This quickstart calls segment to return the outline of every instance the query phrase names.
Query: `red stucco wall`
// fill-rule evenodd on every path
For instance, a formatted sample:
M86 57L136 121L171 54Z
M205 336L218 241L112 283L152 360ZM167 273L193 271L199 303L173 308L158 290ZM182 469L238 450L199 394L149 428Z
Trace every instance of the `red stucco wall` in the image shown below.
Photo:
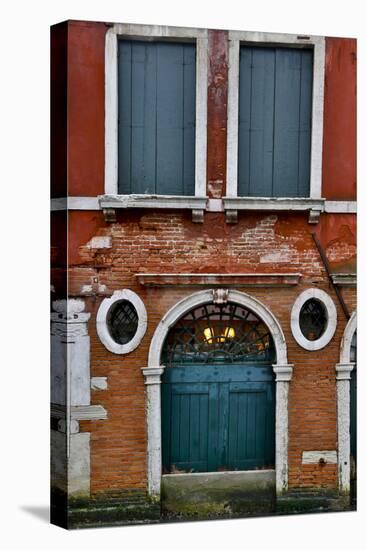
M70 196L94 196L104 193L104 64L105 34L109 27L103 23L77 22L71 21L68 25L69 38L68 43L68 192Z
M325 96L324 105L323 171L322 196L328 199L337 200L341 199L356 200L356 39L326 38Z

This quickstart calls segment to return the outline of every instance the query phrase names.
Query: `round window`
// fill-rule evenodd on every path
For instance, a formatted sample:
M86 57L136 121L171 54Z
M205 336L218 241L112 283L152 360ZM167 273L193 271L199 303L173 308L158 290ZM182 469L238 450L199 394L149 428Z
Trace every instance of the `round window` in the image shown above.
M301 331L307 340L314 341L319 339L325 332L327 325L327 315L326 310L322 302L314 298L311 298L305 302L300 311L299 322Z
M112 338L120 345L124 345L131 341L137 332L138 324L138 315L136 309L130 301L122 300L115 303L110 309L107 315L107 321L108 329Z
M298 344L308 351L313 351L322 349L328 344L333 337L336 329L337 321L337 313L335 305L331 297L323 290L316 288L309 288L301 293L294 302L291 313L291 329L294 337Z
M112 296L103 300L100 306L97 314L96 325L98 336L106 348L110 351L117 354L124 354L129 353L135 349L139 344L144 336L147 326L147 314L146 309L142 301L138 295L129 289L122 289L114 292Z

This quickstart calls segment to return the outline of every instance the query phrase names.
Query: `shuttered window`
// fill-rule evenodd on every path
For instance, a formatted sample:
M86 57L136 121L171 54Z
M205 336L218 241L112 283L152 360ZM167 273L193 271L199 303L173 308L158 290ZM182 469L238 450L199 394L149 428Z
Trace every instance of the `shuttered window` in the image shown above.
M311 120L313 55L313 50L278 47L257 47L241 46L240 52L239 123L238 165L238 196L287 197L309 197L310 191Z
M151 42L120 40L118 44L118 109L119 113L118 130L118 193L125 194L194 195L195 173L195 133L196 45L191 43Z

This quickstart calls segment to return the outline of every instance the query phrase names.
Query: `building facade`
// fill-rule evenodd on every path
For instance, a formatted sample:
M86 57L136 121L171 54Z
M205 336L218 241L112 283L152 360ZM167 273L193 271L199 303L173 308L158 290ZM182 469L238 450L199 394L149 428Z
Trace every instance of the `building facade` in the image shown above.
M68 21L51 27L51 100L52 356L51 421L53 522L66 526L153 521L197 517L222 517L344 509L355 506L356 432L356 39L74 21Z

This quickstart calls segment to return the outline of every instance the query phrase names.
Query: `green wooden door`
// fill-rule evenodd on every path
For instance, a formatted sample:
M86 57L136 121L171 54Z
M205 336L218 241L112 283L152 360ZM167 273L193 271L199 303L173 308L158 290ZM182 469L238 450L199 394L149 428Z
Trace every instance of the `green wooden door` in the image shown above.
M166 368L162 382L162 424L163 446L163 473L239 470L247 470L265 468L274 468L275 448L274 420L275 414L274 380L271 365L258 363L249 363L241 365L223 364L189 365Z

